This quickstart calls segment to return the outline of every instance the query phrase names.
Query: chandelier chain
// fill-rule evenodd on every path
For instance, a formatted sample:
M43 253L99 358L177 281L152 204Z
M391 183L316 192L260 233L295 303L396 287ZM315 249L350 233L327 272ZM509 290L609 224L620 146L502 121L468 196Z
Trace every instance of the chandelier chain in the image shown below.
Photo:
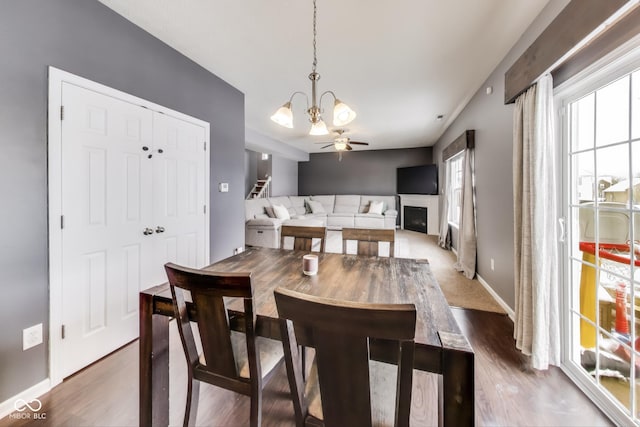
M313 57L312 70L315 74L317 65L316 40L317 33L316 26L316 17L317 13L316 0L313 0Z
M333 122L335 126L341 126L350 122L355 118L356 114L345 104L336 98L335 94L332 91L328 90L320 94L317 91L317 83L321 76L316 72L317 66L317 0L312 0L313 8L313 53L312 72L307 76L311 82L311 95L310 99L304 92L295 91L291 96L288 101L279 108L271 118L273 121L287 128L293 128L293 117L291 104L295 95L300 94L305 95L307 102L307 107L306 112L312 125L309 135L327 135L328 131L321 115L323 111L321 108L322 98L326 95L330 95L334 97L333 112Z

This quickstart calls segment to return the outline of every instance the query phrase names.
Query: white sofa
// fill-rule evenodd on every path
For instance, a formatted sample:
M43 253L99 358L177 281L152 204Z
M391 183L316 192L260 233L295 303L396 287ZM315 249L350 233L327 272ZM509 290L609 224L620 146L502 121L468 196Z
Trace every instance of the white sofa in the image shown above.
M280 237L280 228L282 224L306 226L325 226L329 229L339 230L343 227L368 228L396 228L397 215L396 196L342 195L318 195L316 196L283 196L264 199L250 199L245 201L245 243L250 246L279 247ZM279 206L279 212L272 212L275 206ZM284 207L287 211L284 215L280 207ZM276 213L281 213L281 218L276 217ZM369 212L372 207L375 212ZM374 202L373 208L370 202Z

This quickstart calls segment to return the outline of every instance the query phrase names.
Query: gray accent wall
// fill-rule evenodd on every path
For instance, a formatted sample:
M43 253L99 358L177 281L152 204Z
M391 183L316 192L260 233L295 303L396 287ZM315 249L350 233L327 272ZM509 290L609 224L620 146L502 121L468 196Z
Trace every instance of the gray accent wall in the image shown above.
M353 151L344 153L342 161L338 161L338 153L334 152L320 153L311 153L309 162L299 162L298 173L298 191L300 195L343 194L384 195L396 195L396 168L432 164L432 147L426 147L416 148L381 150Z
M2 2L0 17L0 149L0 197L2 204L0 211L0 257L2 268L3 307L0 319L0 403L48 378L48 341L49 315L47 225L47 120L48 66L53 66L209 122L211 126L211 261L232 255L233 248L243 246L244 240L244 95L236 89L96 1L74 0L21 0ZM45 334L45 343L22 352L22 329L43 322ZM218 193L217 182L229 182L229 193Z
M515 301L514 288L514 242L512 148L513 104L504 105L504 75L507 70L567 4L569 0L557 0L549 3L480 88L453 123L448 128L433 148L434 160L439 164L440 182L443 182L442 150L466 130L475 129L475 157L477 216L477 272L512 309ZM491 270L490 261L493 257L496 269ZM492 87L493 93L487 95L486 87Z

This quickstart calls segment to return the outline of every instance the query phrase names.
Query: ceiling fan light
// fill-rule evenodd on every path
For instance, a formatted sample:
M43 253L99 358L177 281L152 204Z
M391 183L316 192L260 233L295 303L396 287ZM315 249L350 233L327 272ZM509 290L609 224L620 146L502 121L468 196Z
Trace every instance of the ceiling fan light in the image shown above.
M344 141L335 140L334 145L335 149L338 151L342 151L346 150L347 144L347 143L348 142Z
M291 102L287 102L282 106L271 116L271 120L278 124L287 128L293 128L293 117L291 107Z
M309 135L327 135L329 132L324 121L320 118L317 122L313 123L309 133Z
M356 114L349 106L338 99L335 99L334 105L333 116L333 124L336 126L342 126L347 124L354 120L356 116Z

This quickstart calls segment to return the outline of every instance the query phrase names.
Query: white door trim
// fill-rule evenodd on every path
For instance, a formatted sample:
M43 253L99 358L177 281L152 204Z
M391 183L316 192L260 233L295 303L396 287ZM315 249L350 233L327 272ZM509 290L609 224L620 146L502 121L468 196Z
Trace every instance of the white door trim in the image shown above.
M53 67L49 67L48 137L48 207L49 273L49 379L52 388L63 380L59 367L60 363L62 312L62 240L61 218L62 212L61 203L62 197L61 142L61 122L62 88L63 82L68 83L156 111L205 128L205 197L206 215L208 219L210 212L209 178L210 174L210 158L209 151L210 125L206 122L151 102L92 81ZM209 219L205 222L205 260L210 261L210 240Z
M567 239L571 239L572 234L569 208L572 167L569 157L569 120L567 108L570 103L595 90L637 69L640 65L640 36L636 36L622 46L597 61L569 80L563 83L554 90L554 102L556 106L556 118L557 122L556 137L561 158L557 166L562 177L562 199L560 203L562 217L566 219ZM619 425L626 425L633 421L629 417L612 398L606 397L601 388L588 379L588 376L582 368L578 367L571 353L571 315L568 302L572 299L571 279L570 257L571 241L566 240L559 253L562 267L559 271L560 276L561 326L562 341L561 346L561 369L612 421Z

